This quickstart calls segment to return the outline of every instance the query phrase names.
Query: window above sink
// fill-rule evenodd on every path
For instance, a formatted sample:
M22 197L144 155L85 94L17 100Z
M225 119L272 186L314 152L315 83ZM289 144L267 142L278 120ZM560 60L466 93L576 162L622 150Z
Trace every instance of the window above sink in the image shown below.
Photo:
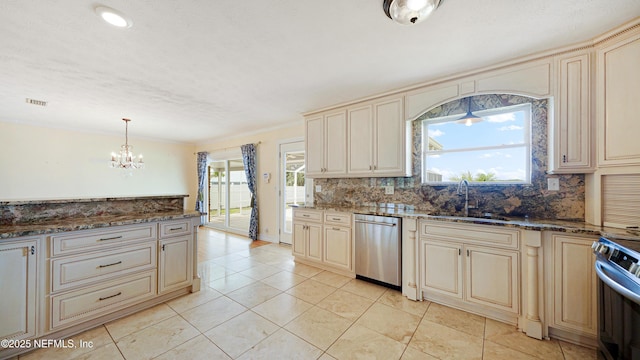
M461 114L426 119L422 120L422 183L434 185L456 182L465 179L471 183L498 184L531 184L531 103L485 110L472 111L478 118L472 121L461 120Z

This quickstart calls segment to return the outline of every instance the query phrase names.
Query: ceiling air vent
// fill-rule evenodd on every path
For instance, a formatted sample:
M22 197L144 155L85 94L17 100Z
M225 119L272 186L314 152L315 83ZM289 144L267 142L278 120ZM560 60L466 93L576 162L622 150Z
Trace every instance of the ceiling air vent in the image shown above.
M43 107L47 105L47 101L38 100L29 98L26 98L26 103L39 106L43 106Z

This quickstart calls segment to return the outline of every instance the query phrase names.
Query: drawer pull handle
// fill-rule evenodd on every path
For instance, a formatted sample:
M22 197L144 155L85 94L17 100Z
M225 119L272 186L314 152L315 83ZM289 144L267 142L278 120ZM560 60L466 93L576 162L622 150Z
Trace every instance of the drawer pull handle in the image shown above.
M301 215L304 217L310 217L310 215L306 214Z
M119 261L114 263L103 265L99 265L99 268L103 268L111 266L117 265L122 263L122 261Z
M119 239L123 237L122 235L113 237L105 238L100 238L99 241L103 241L112 240Z
M333 221L339 221L342 219L338 218L332 218Z
M332 229L335 231L340 231L340 228L333 227Z
M122 292L117 292L119 293L110 296L102 297L99 298L99 301L101 301L111 298L122 295Z
M170 228L170 231L182 230L184 228L181 227L177 227L179 228Z

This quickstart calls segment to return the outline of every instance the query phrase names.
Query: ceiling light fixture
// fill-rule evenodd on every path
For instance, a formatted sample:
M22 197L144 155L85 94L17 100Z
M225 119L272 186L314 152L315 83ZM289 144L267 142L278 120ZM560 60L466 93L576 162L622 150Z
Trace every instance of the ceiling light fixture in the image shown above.
M111 8L103 6L97 6L95 9L96 14L102 18L106 22L114 26L122 28L128 28L132 26L132 21L125 15L121 12Z
M395 22L405 25L410 25L418 23L428 17L440 4L441 0L383 0L383 7L385 14Z
M472 124L477 123L482 121L482 117L477 116L472 114L470 105L471 99L471 97L468 97L468 110L466 114L462 117L456 121L456 123L463 124L466 126L472 126Z
M132 146L128 144L128 123L132 120L124 118L122 119L125 123L125 144L120 146L121 148L118 155L114 152L111 153L111 160L110 165L112 168L127 169L144 169L144 163L142 159L142 154L137 157L132 154Z

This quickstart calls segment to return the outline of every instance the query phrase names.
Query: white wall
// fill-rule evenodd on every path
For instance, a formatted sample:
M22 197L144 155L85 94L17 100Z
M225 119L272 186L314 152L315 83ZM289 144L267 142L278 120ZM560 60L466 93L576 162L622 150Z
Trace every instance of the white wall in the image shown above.
M142 153L147 167L141 171L135 171L133 176L125 178L119 170L108 167L111 152L117 152L124 141L124 133L120 136L81 132L48 128L12 123L0 122L0 200L74 199L78 198L189 194L185 204L187 209L194 209L197 187L197 177L195 149L194 145L149 140L130 137L129 143L134 146L134 154Z
M205 151L212 152L239 147L244 144L261 142L257 149L258 179L259 233L259 239L275 242L279 241L277 232L278 228L278 201L277 186L279 166L278 151L279 142L286 140L304 137L304 126L302 122L299 125L275 130L258 134L254 134L243 137L238 137L222 141L215 141L198 144L196 152ZM262 181L262 174L268 171L271 175L271 181L267 184Z

